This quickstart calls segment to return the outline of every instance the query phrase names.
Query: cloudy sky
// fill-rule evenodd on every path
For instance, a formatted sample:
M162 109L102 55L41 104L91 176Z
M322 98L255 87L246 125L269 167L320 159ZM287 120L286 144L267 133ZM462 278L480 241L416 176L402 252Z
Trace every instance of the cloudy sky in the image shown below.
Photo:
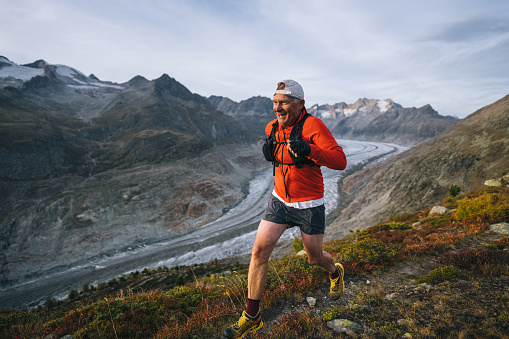
M150 80L167 73L193 92L204 96L219 95L238 101L259 95L270 97L278 80L290 78L297 80L304 86L307 105L342 102L353 103L359 98L382 99L390 98L406 107L420 107L430 103L441 115L456 115L462 118L480 108L509 94L509 0L312 0L53 0L0 0L0 54L20 65L42 59L52 64L66 64L88 75L92 73L101 79L122 83L139 74Z

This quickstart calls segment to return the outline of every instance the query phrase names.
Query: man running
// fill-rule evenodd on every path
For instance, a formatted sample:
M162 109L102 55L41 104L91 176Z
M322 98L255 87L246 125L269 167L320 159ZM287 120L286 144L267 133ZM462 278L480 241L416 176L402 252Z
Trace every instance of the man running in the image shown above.
M262 148L265 158L273 163L275 185L267 207L258 228L255 242L253 246L248 276L248 297L247 308L236 323L225 330L223 335L227 338L242 338L249 333L254 333L263 326L259 308L261 296L267 280L269 258L280 237L287 228L295 226L300 227L303 244L310 264L316 265L330 273L330 297L337 300L344 292L344 269L340 263L335 263L331 255L323 250L323 244L325 225L324 186L320 165L337 170L344 170L347 164L345 154L323 122L319 118L309 115L305 108L304 92L300 84L293 80L284 80L279 82L273 97L273 110L277 117L267 125L265 131L268 137Z

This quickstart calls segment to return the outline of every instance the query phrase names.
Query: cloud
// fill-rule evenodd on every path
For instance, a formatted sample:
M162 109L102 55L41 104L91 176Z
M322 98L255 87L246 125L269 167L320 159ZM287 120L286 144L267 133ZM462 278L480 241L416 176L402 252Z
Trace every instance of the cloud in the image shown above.
M429 103L442 114L465 116L507 94L509 67L508 60L509 4L504 0L488 0L482 3L474 0L381 1L291 0L224 0L218 1L196 0L154 0L149 2L114 0L109 1L45 0L0 0L0 54L18 63L28 63L41 58L51 63L62 63L78 69L86 74L92 73L104 80L124 82L139 74L153 80L166 72L194 92L205 96L220 95L239 101L256 95L270 96L277 81L292 77L303 84L308 105L316 103L354 102L360 97L384 99L389 97L405 106L419 107Z
M509 32L509 21L505 18L498 18L483 17L479 18L471 18L455 22L449 23L438 29L438 31L430 35L427 39L431 41L436 41L448 43L469 42L473 42L480 39L488 39L495 38L501 35L507 35Z

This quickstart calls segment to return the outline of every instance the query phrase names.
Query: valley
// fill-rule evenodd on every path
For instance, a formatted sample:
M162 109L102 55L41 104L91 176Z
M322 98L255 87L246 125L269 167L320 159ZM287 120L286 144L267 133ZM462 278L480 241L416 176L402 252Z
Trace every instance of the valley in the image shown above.
M44 302L48 298L64 298L70 290L79 289L85 284L97 284L130 271L162 265L178 266L249 253L261 212L271 189L271 171L260 151L265 126L274 118L270 97L255 96L238 103L221 96L202 97L166 74L151 81L139 75L122 84L103 81L65 65L53 65L42 60L20 66L4 57L0 57L0 302L2 307L30 308ZM310 113L322 119L345 148L349 165L343 176L325 171L327 225L326 239L339 239L350 232L368 227L395 214L411 212L441 201L452 183L465 192L480 188L485 180L499 177L508 170L508 96L462 119L439 115L430 105L406 108L389 99L382 100L361 98L352 104L341 102L331 105L306 105ZM290 240L294 235L293 230L284 236Z
M150 243L141 243L137 246L128 247L97 257L84 247L80 256L85 260L66 265L62 265L49 274L38 276L34 279L2 289L0 295L3 307L15 307L27 309L37 306L50 298L62 299L66 297L70 290L79 289L85 284L97 284L132 271L161 266L171 267L205 262L217 259L248 254L254 241L257 226L273 186L271 168L256 170L256 176L250 181L248 194L242 201L219 218L187 233L167 238L162 237L157 241ZM349 161L347 169L360 164L368 164L372 161L391 156L406 150L408 148L392 144L338 140L339 144L343 147ZM336 205L338 197L338 181L342 172L324 169L324 180L326 187L326 211L332 210ZM291 239L299 233L294 229L289 229L281 240ZM131 231L140 225L132 224L128 227Z

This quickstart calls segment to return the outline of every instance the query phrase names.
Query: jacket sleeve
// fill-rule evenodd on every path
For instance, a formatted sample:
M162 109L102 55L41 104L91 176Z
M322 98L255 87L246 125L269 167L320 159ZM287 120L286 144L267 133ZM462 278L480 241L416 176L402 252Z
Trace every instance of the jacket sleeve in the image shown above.
M305 122L302 134L303 139L309 142L311 147L311 153L307 156L318 165L337 170L343 170L346 168L347 162L343 149L338 145L332 134L323 122L319 118L311 117L307 120L310 120L308 125L308 121Z

